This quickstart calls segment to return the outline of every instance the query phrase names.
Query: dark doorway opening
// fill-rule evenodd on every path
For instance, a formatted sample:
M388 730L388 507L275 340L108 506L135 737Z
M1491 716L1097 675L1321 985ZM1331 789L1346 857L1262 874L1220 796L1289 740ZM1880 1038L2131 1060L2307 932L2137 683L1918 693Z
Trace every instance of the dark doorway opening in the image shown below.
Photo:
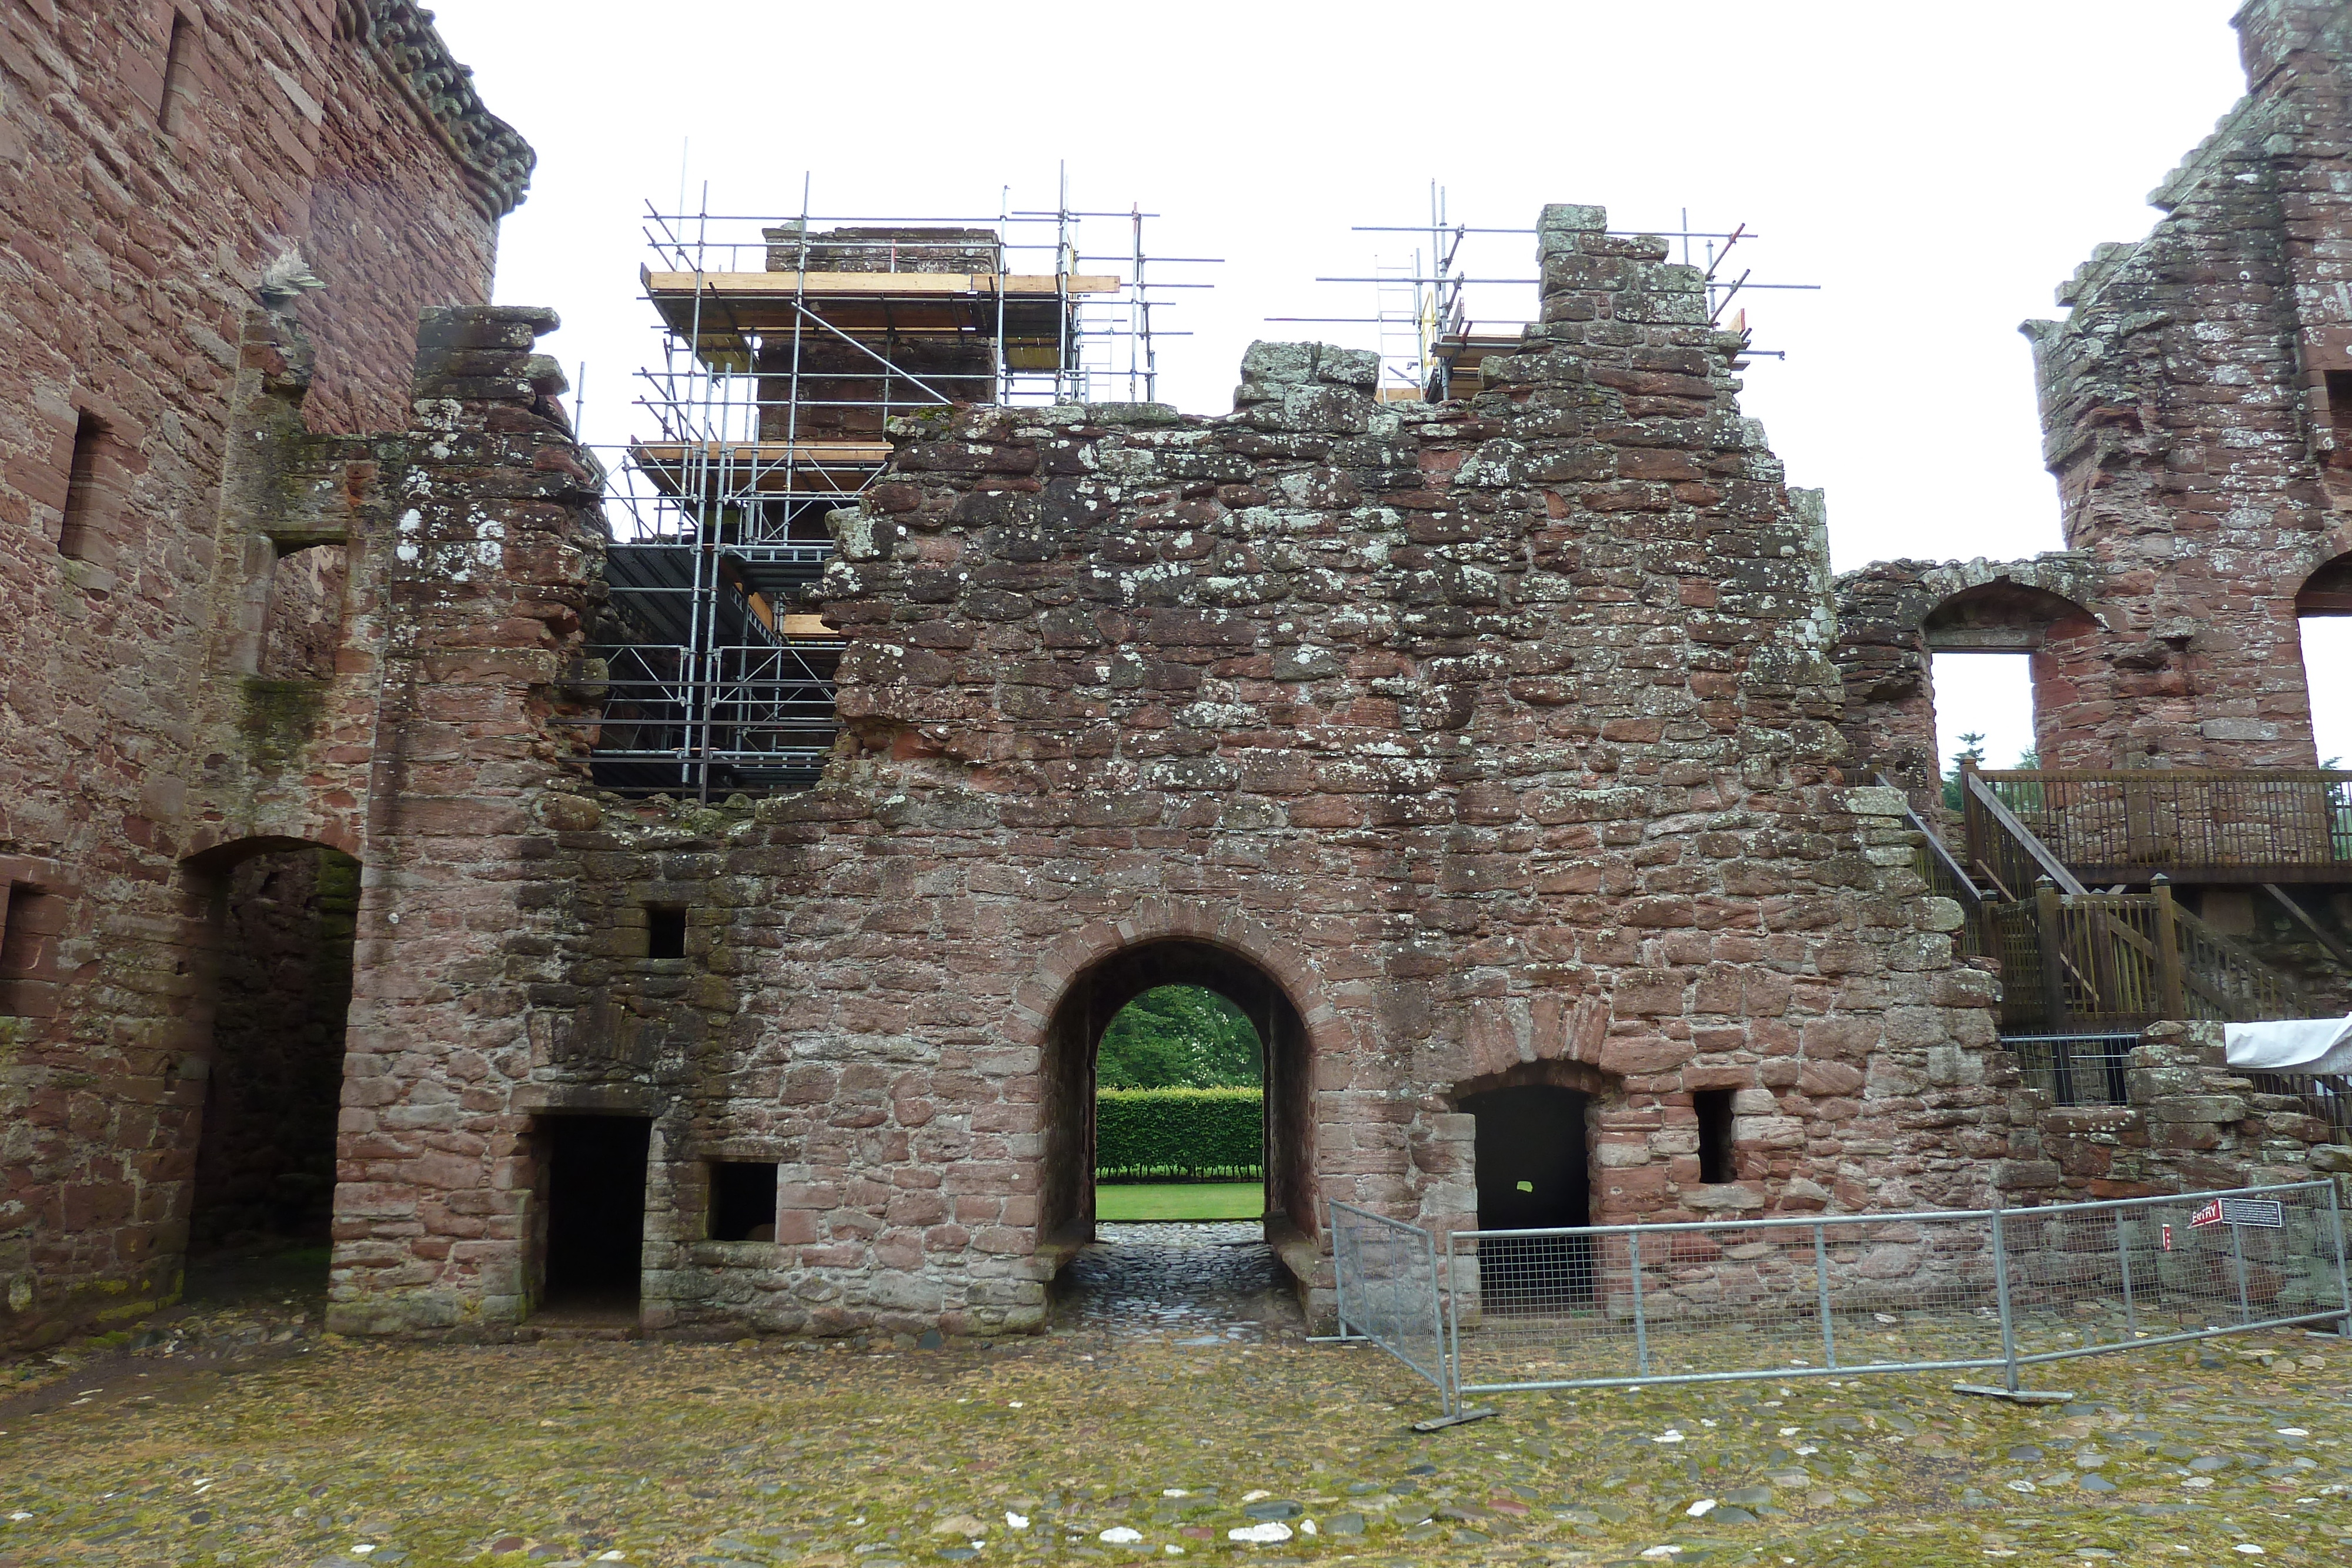
M1591 1225L1591 1186L1587 1132L1588 1097L1582 1092L1555 1086L1532 1085L1492 1090L1463 1097L1459 1109L1474 1116L1479 1228L1485 1230L1554 1228ZM1487 1239L1479 1245L1482 1302L1487 1311L1536 1311L1591 1300L1593 1291L1591 1238L1580 1236Z
M196 1146L188 1244L192 1294L208 1290L211 1272L250 1273L266 1259L271 1274L326 1284L337 1168L337 1138L361 867L355 860L329 847L277 841L215 873L216 954L211 1051Z
M640 1297L650 1120L646 1117L587 1114L547 1117L539 1124L545 1187L546 1231L544 1309L555 1312L636 1316Z

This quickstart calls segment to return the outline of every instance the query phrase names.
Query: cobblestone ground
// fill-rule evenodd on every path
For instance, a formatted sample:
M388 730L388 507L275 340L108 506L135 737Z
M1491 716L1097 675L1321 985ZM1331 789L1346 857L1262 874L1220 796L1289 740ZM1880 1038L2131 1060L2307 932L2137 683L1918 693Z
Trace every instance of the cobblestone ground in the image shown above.
M1057 1282L1056 1324L1072 1331L1096 1329L1124 1336L1141 1334L1175 1336L1179 1343L1263 1342L1271 1334L1296 1338L1304 1333L1300 1312L1287 1276L1263 1240L1263 1226L1255 1221L1097 1224L1097 1244L1085 1249Z
M443 1565L680 1564L869 1568L997 1561L1601 1564L2343 1564L2352 1553L2352 1345L2294 1333L2064 1363L2036 1380L2076 1391L2074 1405L2032 1410L1969 1398L1927 1376L1496 1397L1497 1419L1422 1436L1409 1423L1433 1411L1432 1390L1379 1352L1309 1345L1261 1247L1150 1226L1091 1250L1072 1269L1051 1335L993 1344L682 1344L577 1340L467 1347L348 1341L317 1333L318 1292L259 1268L165 1324L1 1370L0 1477L0 1568L57 1564Z

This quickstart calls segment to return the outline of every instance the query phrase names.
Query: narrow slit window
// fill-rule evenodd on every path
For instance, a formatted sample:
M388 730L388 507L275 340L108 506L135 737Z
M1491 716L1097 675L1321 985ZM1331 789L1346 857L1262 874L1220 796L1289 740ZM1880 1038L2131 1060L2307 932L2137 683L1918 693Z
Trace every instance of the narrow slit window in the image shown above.
M774 1241L779 1167L772 1163L727 1161L711 1163L709 1167L710 1203L709 1239L718 1241Z
M647 910L647 957L656 959L683 959L686 956L687 910L674 906L649 906Z
M1727 1183L1736 1179L1733 1148L1734 1111L1733 1104L1735 1091L1727 1088L1694 1091L1694 1103L1697 1114L1699 1134L1700 1181L1710 1184Z
M64 899L27 883L7 884L5 905L0 907L0 1016L36 1016L52 1010L43 1000L54 988L46 983L54 979L53 946L63 926Z
M2330 427L2334 439L2334 461L2336 465L2352 465L2352 371L2336 370L2325 372L2325 386Z
M193 50L192 27L186 16L175 13L169 37L162 98L159 107L159 125L165 133L177 136L184 127L188 99L192 95L190 81L190 57Z
M96 534L99 498L100 448L108 434L103 422L84 411L78 417L71 453L62 524L57 545L61 555L79 560L88 557Z

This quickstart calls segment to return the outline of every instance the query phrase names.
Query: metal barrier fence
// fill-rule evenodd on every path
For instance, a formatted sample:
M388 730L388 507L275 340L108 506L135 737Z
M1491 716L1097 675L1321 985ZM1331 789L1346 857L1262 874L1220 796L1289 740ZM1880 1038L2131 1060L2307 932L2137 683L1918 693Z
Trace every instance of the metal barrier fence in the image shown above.
M2015 1056L2026 1083L2051 1094L2056 1106L2124 1106L2129 1104L2126 1076L2131 1052L2143 1042L2137 1033L2116 1034L2008 1035L2000 1043Z
M1450 1381L1436 1240L1431 1231L1334 1200L1330 1207L1339 1339L1370 1341L1436 1385L1450 1415L1455 1404Z
M2278 1074L2252 1071L2245 1073L2256 1097L2270 1096L2287 1103L2284 1107L2256 1098L2255 1104L2261 1110L2290 1109L2325 1124L2336 1144L2352 1145L2352 1075Z
M2261 1330L2331 1322L2352 1333L2352 1292L2335 1183L2322 1180L2287 1186L2034 1207L1510 1231L1461 1231L1444 1238L1349 1209L1357 1238L1340 1260L1340 1296L1350 1303L1380 1290L1381 1333L1370 1331L1373 1308L1342 1305L1343 1331L1381 1343L1438 1385L1448 1417L1459 1417L1465 1396L1494 1392L2000 1368L2004 1389L2017 1393L2021 1368L2085 1355ZM1438 1373L1394 1347L1441 1308L1444 1337ZM1412 1301L1415 1272L1404 1261L1425 1239L1441 1258L1426 1305ZM1391 1251L1382 1285L1356 1278L1374 1223Z

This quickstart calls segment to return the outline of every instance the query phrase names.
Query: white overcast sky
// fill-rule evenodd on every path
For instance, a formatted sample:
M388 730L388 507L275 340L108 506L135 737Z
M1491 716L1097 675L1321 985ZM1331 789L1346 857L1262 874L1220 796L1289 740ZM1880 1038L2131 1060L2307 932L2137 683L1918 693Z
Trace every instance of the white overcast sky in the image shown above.
M806 177L817 214L964 216L1051 205L1062 163L1077 207L1149 211L1148 250L1226 260L1183 275L1215 283L1160 319L1194 333L1161 341L1161 399L1205 413L1227 410L1239 354L1252 339L1313 337L1374 347L1370 327L1273 325L1266 317L1370 315L1371 289L1314 283L1408 256L1411 236L1351 233L1351 225L1424 222L1434 181L1460 223L1528 227L1545 201L1605 204L1616 228L1751 229L1754 278L1822 287L1749 296L1757 345L1788 352L1747 372L1746 410L1764 421L1793 485L1825 487L1838 569L1888 556L2013 558L2060 546L2053 483L2043 469L2023 318L2057 315L2051 291L2102 241L2138 238L2157 215L2143 199L2242 93L2229 0L1975 0L1964 6L1863 0L1383 4L1275 1L1003 7L923 0L826 5L747 0L436 0L437 25L492 107L539 149L530 197L504 225L497 298L556 307L567 325L543 344L570 368L585 362L585 434L603 444L632 432L631 375L656 343L636 284L646 203L675 210L684 175L689 210L796 214ZM1986 731L1988 761L2005 766L2031 739L2019 659L1943 657L1937 671L1945 732ZM2326 754L2352 755L2352 637L2337 620L2309 639ZM1481 276L1528 277L1532 240L1511 235L1473 256ZM1482 294L1480 314L1531 313L1532 289Z

